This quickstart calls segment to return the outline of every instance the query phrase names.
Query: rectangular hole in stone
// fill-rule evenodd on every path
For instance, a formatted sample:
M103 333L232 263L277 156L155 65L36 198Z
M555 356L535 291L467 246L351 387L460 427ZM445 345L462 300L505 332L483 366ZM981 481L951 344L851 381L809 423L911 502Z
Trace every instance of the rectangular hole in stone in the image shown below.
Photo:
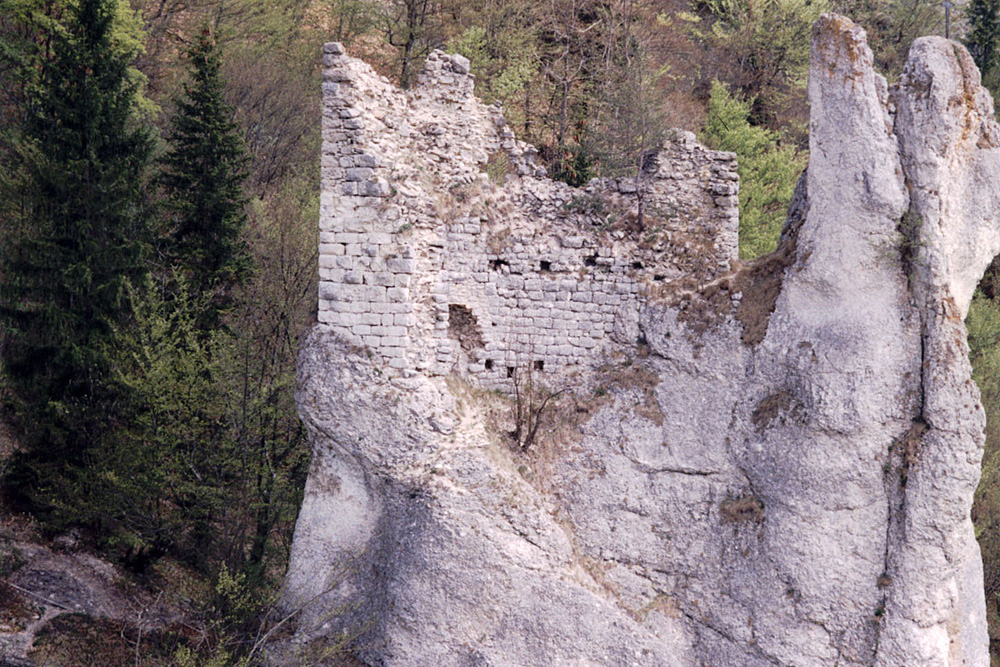
M515 367L509 366L506 369L507 377L509 378L513 378L515 374Z
M540 267L541 271L547 272L551 271L551 261L543 260L540 263Z
M476 317L467 306L460 304L449 304L448 335L459 342L463 350L469 353L476 349L484 347L484 341Z
M505 260L497 258L490 261L490 266L491 270L498 271L502 270L502 267L509 266L509 263Z
M591 267L597 265L597 256L596 254L590 255L585 258L584 262L585 266Z
M661 274L655 274L653 278L654 281L661 281L665 280L665 275Z
M638 261L635 261L631 263L631 268L636 270L640 270L644 268L642 262Z
M490 359L486 359L484 364L485 370L492 370L494 362Z
M534 363L534 370L541 371L545 370L544 369L544 360L535 360Z

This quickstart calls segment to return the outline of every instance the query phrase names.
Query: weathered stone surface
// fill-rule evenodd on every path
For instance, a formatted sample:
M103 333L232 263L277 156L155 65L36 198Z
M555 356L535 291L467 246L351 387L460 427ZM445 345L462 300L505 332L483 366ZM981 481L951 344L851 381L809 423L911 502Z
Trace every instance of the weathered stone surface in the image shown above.
M370 665L988 665L981 563L968 514L981 458L984 417L969 367L963 322L975 284L1000 246L1000 127L965 49L938 37L916 40L900 83L890 89L874 69L863 31L845 18L826 14L814 27L810 76L810 156L776 254L734 267L732 196L738 187L730 155L709 152L678 131L636 182L597 182L581 192L542 178L495 108L475 101L466 63L440 53L432 56L415 92L403 96L332 46L326 79L341 86L326 95L329 165L324 176L323 248L320 323L300 354L299 405L315 454L293 548L284 603L305 606L296 642L360 628L356 655ZM546 436L525 452L509 447L511 400L482 387L513 388L508 372L569 391L558 400ZM596 209L615 205L627 216L642 194L662 208L655 223L635 209L619 227L593 224ZM341 190L352 178L385 180L388 196ZM345 128L341 109L357 109L357 128ZM687 218L661 214L672 205L689 211Z

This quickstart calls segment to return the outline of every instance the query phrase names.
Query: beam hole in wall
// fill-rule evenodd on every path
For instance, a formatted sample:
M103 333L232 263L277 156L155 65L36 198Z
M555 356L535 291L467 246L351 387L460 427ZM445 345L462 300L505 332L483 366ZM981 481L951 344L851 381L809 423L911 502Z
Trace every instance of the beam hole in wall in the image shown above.
M492 370L494 364L493 360L489 359L486 359L484 365L485 370Z
M551 272L551 261L541 260L540 263L540 270L546 272Z
M644 268L642 262L638 261L635 261L631 263L631 268L636 270L640 270Z
M467 306L459 304L449 304L449 314L448 335L459 342L463 350L469 353L478 348L484 347L482 335L476 317Z
M490 260L490 266L491 270L497 271L501 271L503 266L509 266L509 263L505 260L498 258Z
M593 254L586 257L584 261L585 266L592 267L597 265L597 255Z
M539 371L543 371L544 369L544 360L535 360L534 363L534 370Z
M654 281L660 282L664 280L666 276L662 274L655 274L653 278Z
M515 367L509 365L506 369L506 374L508 378L514 378L515 374Z

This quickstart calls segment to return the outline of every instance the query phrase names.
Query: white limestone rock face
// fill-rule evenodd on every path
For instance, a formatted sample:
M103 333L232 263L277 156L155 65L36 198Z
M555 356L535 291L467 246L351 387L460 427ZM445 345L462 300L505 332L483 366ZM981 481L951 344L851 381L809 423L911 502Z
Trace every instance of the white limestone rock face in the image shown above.
M894 97L897 109L895 130L900 142L900 154L911 202L904 230L911 240L907 249L913 299L921 316L922 337L921 398L918 420L924 432L903 493L897 498L889 539L889 572L895 584L887 590L886 620L879 652L879 665L895 665L902 660L915 665L988 664L982 565L968 510L979 478L985 416L971 374L963 322L976 284L1000 247L997 220L1000 209L998 131L990 94L980 86L979 72L964 48L940 38L927 37L916 40Z
M679 133L635 183L613 185L615 202L650 187L672 241L652 276L628 261L659 233L655 221L595 230L560 213L603 193L606 183L576 193L525 168L466 204L488 201L503 216L435 222L419 189L432 186L432 169L405 155L403 139L365 137L365 160L384 167L386 186L414 193L379 208L395 222L420 211L416 232L351 259L349 249L328 265L374 277L381 252L418 260L405 286L414 304L389 304L422 322L367 350L343 331L378 313L342 305L332 278L324 298L336 323L317 326L300 354L298 401L314 456L286 582L285 607L305 605L293 645L353 633L356 656L367 665L985 666L989 664L980 556L968 515L981 459L984 418L969 366L963 321L976 283L1000 246L1000 127L965 49L940 38L917 39L899 84L890 89L874 69L863 31L843 16L824 15L812 30L810 156L776 254L732 270L723 251L695 266L680 227L664 211L683 200L725 208L739 191L725 154L712 155ZM424 99L445 131L432 135L446 153L469 136L486 145L502 122L472 98L466 63L438 54L423 77L445 87L419 90L409 102L381 83L365 89L363 67L329 46L340 103L336 113L370 129L382 121L363 110L389 108L417 128ZM506 390L501 352L506 298L523 299L549 356L534 360L535 380L563 389L546 436L524 453L509 446L510 400L482 386ZM590 347L565 354L540 303L578 303L574 323L592 315L607 331ZM564 254L527 276L536 258L524 249L505 255L503 220L516 220L515 234ZM474 255L435 274L426 258L461 235ZM437 163L449 182L481 182L475 155ZM736 221L726 212L697 243L728 249ZM348 224L360 225L354 185L324 200L329 211L353 210ZM409 365L413 352L384 354L408 345L435 353L434 363ZM531 151L505 135L518 160ZM678 267L694 268L695 280L679 279ZM711 179L706 200L697 179ZM480 227L492 242L476 246Z

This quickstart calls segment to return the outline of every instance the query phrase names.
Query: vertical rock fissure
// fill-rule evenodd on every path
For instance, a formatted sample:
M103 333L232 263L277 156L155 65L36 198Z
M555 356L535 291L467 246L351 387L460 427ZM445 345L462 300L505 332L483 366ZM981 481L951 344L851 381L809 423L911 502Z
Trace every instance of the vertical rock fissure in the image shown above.
M878 619L875 636L875 653L878 654L884 617L890 603L895 571L895 550L905 539L904 519L906 514L906 483L913 457L912 451L919 451L920 442L927 428L924 416L926 398L927 348L927 330L925 309L918 307L916 314L919 319L919 379L917 384L918 396L916 402L917 411L906 431L890 443L886 462L885 485L887 508L887 517L883 572L876 584L882 591L879 607L876 612ZM912 185L908 175L905 160L900 149L900 161L905 189L909 199L908 208L900 219L898 227L900 242L900 264L905 277L911 305L923 303L926 296L918 293L920 286L916 279L916 266L922 220L913 203Z

